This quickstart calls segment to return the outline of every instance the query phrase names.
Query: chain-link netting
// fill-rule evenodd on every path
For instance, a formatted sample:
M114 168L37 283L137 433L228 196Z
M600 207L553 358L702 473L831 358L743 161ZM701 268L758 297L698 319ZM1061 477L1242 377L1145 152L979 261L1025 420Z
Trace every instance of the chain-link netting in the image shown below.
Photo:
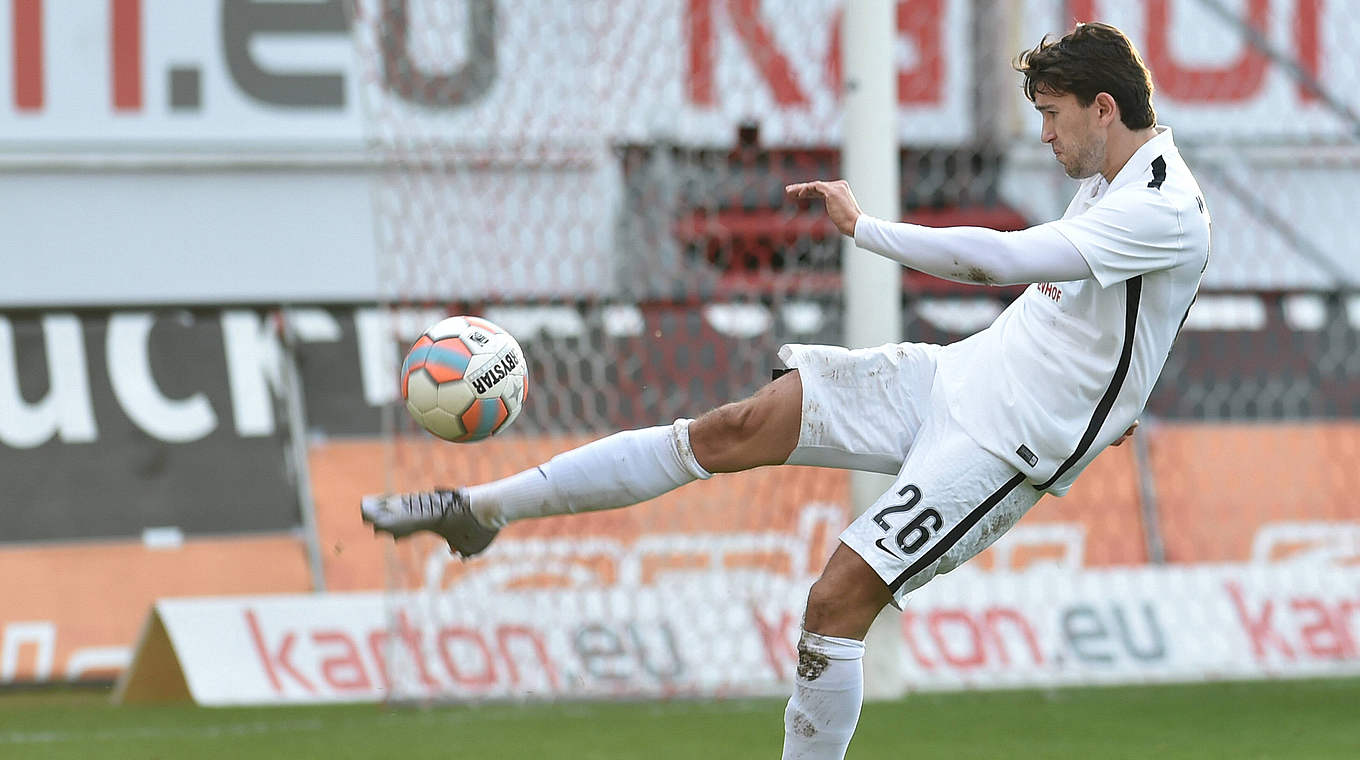
M395 404L389 468L393 490L476 482L531 466L570 445L614 430L669 422L749 394L766 382L782 342L843 342L839 238L820 210L784 200L785 183L839 175L841 4L832 0L461 0L359 0L355 13L370 142L384 169L374 191L395 352L442 314L479 313L511 331L526 351L533 388L514 428L488 443L458 447L420 436ZM1214 217L1214 250L1203 288L1133 442L1100 456L1067 498L1047 500L966 572L1020 571L1036 565L1093 568L1185 563L1356 562L1360 555L1360 344L1360 254L1346 224L1360 190L1360 64L1349 5L1321 0L1150 0L1146 2L906 0L897 4L898 121L904 217L921 223L1018 229L1060 216L1075 186L1053 163L1008 62L1013 55L1079 20L1102 19L1127 30L1153 72L1158 110L1199 179ZM440 694L743 692L735 671L702 667L681 677L643 656L637 679L620 675L626 653L665 650L664 641L714 634L738 623L696 611L687 630L627 628L652 614L653 592L709 598L755 578L781 592L813 577L852 510L842 472L790 469L719 478L631 510L514 525L477 563L450 566L442 546L417 542L395 554L392 588L441 590L423 604L435 627L497 604L493 590L523 592L574 626L589 609L621 629L573 628L582 667L554 670L555 645L528 638L536 669L506 682L440 681ZM903 278L904 335L912 341L951 342L986 326L1019 290L965 287L907 272ZM495 659L454 636L443 656ZM601 596L551 595L552 590L599 591Z

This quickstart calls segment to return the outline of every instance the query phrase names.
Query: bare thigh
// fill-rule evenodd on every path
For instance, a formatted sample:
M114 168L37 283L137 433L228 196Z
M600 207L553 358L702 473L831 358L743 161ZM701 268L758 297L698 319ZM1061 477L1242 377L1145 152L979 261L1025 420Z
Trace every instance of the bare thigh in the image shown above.
M798 444L802 407L802 383L797 370L786 373L760 389L750 398L722 406L701 416L690 425L689 431L691 447L699 464L712 473L735 472L761 466L784 464Z

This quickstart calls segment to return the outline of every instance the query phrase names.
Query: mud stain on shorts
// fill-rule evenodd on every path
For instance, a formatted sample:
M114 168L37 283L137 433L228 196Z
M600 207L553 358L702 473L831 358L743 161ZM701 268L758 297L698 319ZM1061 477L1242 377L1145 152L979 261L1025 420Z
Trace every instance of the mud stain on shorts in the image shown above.
M792 729L795 734L804 738L811 738L817 734L817 729L804 713L799 712L793 716L792 725Z

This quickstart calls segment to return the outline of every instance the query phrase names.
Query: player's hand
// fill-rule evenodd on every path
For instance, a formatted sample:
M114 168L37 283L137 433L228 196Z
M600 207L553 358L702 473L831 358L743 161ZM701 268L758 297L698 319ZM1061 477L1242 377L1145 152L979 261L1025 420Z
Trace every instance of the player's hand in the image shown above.
M1134 434L1135 430L1139 425L1139 422L1135 420L1133 424L1117 439L1112 444L1113 446L1117 446L1121 445L1129 439Z
M862 212L847 182L843 180L825 181L814 181L787 185L785 189L788 196L794 199L808 199L820 197L825 200L828 216L841 234L853 237L857 220Z

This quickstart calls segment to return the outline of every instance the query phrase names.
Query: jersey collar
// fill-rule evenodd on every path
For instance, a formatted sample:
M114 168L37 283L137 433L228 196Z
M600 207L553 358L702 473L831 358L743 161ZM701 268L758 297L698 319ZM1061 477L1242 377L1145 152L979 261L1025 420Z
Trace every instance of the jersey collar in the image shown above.
M1168 153L1174 153L1176 149L1172 139L1171 127L1160 125L1155 127L1157 134L1137 149L1117 174L1106 192L1112 191L1141 178L1156 157Z

